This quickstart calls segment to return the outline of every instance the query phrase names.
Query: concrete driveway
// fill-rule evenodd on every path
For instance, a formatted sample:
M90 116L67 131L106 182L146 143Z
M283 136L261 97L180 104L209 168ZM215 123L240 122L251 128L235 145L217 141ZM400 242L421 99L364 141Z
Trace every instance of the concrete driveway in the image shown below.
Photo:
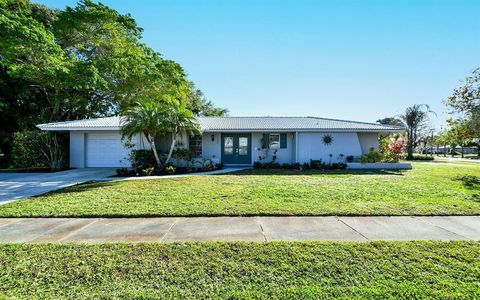
M108 180L109 177L115 174L115 168L86 168L84 169L76 169L64 171L48 173L0 173L0 205L13 201L37 195L81 183L93 180Z

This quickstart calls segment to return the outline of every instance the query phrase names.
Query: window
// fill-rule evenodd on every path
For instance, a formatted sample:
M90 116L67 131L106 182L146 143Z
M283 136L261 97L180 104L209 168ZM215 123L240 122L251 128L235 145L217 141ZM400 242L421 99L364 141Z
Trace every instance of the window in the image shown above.
M279 149L280 147L280 134L269 134L269 148L272 149Z
M239 137L239 155L248 155L248 137Z
M224 154L227 155L232 155L233 153L233 137L225 137L224 140Z
M189 139L189 149L193 151L195 155L195 157L201 157L202 155L202 136L200 135L196 135L194 136L190 136Z

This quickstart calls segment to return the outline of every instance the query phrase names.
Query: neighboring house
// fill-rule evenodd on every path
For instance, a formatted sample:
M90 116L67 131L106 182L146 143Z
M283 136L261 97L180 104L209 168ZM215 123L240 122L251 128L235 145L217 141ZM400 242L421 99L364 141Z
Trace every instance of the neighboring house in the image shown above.
M359 156L368 152L371 147L378 149L379 143L378 139L380 133L401 132L403 128L389 125L311 117L198 117L198 121L203 132L201 136L177 136L176 147L191 148L198 157L209 158L215 163L222 162L226 165L252 165L255 161L270 162L275 155L277 163L302 163L320 159L325 162L345 161L346 156ZM121 137L121 117L116 117L101 118L41 124L36 127L48 131L70 131L70 168L96 167L129 167L130 163L127 158L131 149L125 147ZM131 141L135 149L150 149L143 136L139 135ZM166 151L170 143L168 139L159 138L160 150Z

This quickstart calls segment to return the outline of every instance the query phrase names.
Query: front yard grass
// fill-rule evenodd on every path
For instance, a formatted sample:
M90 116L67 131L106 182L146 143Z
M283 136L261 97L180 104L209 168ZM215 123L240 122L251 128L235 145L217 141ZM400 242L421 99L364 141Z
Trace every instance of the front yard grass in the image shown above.
M224 175L125 181L96 182L79 185L37 197L13 202L0 206L0 217L91 217L95 216L116 217L147 216L204 216L227 215L476 215L480 214L480 164L473 162L413 162L414 169L407 171L355 171L343 170L326 173L272 170L251 170Z
M315 242L225 243L119 244L0 244L0 298L79 299L141 299L196 299L239 299L250 298L277 299L281 298L316 299L476 299L480 298L480 243L476 242L371 242L365 243Z

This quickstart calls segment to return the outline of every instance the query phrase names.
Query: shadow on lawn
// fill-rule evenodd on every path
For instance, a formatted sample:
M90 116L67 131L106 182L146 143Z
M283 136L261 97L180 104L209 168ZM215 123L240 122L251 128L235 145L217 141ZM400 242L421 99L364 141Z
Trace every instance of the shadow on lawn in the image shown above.
M267 169L252 169L248 170L245 170L223 174L218 175L282 175L323 175L327 176L332 175L388 175L403 176L407 170L390 170L382 169L360 170L348 170L350 169L342 170L309 170L305 171L295 170L268 169Z
M32 198L36 198L53 195L65 194L88 191L93 189L109 187L113 186L120 181L88 181L71 186L52 191L37 195L30 197Z
M462 176L458 176L453 178L453 180L460 181L461 181L466 188L473 189L480 189L480 177L475 176L471 175L466 175Z

